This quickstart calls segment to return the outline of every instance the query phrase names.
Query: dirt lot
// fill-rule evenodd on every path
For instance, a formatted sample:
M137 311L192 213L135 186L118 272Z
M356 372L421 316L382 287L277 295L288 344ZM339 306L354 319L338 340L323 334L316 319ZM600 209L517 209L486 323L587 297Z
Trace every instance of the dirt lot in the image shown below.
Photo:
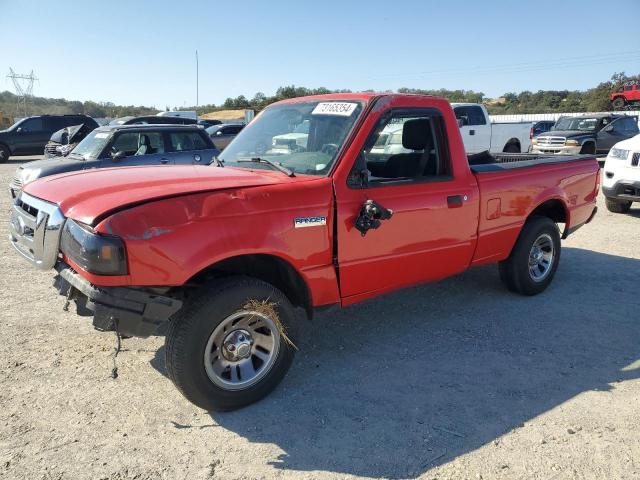
M165 376L163 338L126 340L119 361L120 378L110 379L114 335L95 332L87 319L62 310L64 300L53 293L51 272L36 272L14 253L5 239L10 196L1 192L0 252L3 262L0 278L0 406L0 477L16 479L145 479L336 478L361 477L447 479L640 479L640 207L628 215L609 214L600 199L600 212L593 222L564 243L561 264L552 287L533 299L510 294L501 286L495 267L476 269L441 283L409 289L342 311L322 314L306 327L306 338L292 370L278 389L264 401L234 413L207 414L185 401ZM0 186L7 185L18 162L0 165Z

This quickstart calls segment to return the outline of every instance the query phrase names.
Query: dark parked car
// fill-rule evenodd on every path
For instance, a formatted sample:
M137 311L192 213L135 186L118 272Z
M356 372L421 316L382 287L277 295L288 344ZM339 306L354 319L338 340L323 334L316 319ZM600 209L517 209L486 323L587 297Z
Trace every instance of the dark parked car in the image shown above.
M578 154L584 154L607 153L615 143L633 137L639 133L637 117L611 114L593 114L571 117L560 117L556 122L551 130L538 136L532 140L532 153L573 155Z
M222 124L223 122L219 120L211 119L201 119L197 121L197 124L203 126L205 129L209 127Z
M131 116L126 116L112 120L108 125L135 125L133 124L144 125L149 124L156 125L161 124L184 125L193 125L198 124L196 120L190 118L163 116L141 116L137 117Z
M84 124L93 129L99 126L91 117L84 115L43 115L29 117L19 121L9 128L0 132L0 163L6 161L10 155L42 155L45 146L54 132L69 126Z
M245 126L244 124L219 124L206 129L206 131L209 135L218 149L223 150Z
M63 128L54 133L51 137L49 141L45 146L44 153L45 158L50 158L68 155L78 143L88 135L94 128L93 126L89 126L86 124L81 124Z
M219 153L202 127L182 125L121 125L99 127L88 134L67 156L29 162L18 168L10 187L11 193L14 199L23 186L37 179L51 175L93 168L104 168L120 166L190 164L209 164Z

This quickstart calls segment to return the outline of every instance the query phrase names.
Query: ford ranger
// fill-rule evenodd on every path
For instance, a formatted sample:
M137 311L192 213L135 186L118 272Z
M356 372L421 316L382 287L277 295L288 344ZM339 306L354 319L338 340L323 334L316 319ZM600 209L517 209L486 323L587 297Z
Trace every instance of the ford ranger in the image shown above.
M526 295L540 294L551 282L560 262L561 240L594 217L599 186L599 169L595 158L523 155L489 156L482 161L467 158L454 112L446 100L428 96L362 93L304 97L277 102L260 113L209 166L147 166L66 173L30 182L15 200L10 225L10 240L17 251L39 269L55 269L57 290L75 303L78 314L91 316L95 328L125 336L150 336L165 326L167 374L187 399L207 410L230 410L253 402L270 392L286 374L299 343L299 323L322 307L351 305L403 287L442 279L474 266L499 263L499 275L509 290ZM307 121L309 135L303 147L273 151L273 137L291 132ZM389 153L377 146L380 133L401 125L402 151Z

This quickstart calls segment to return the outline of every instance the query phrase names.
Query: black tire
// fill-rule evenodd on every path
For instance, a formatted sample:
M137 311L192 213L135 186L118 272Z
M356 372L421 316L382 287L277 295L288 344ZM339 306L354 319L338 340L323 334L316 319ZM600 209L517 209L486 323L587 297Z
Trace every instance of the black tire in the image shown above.
M612 102L612 107L615 109L624 109L626 103L624 98L622 97L616 97Z
M610 212L617 213L628 213L631 207L632 203L631 201L623 201L609 198L605 198L606 207Z
M513 249L508 259L499 263L500 277L509 290L524 295L536 295L545 290L552 281L559 263L561 250L560 234L557 225L549 218L536 216L527 220ZM553 247L552 256L549 268L543 278L536 280L531 275L529 262L534 243L541 238L549 238Z
M268 283L248 277L230 277L213 283L204 288L199 294L189 301L171 322L165 339L166 353L166 365L169 378L188 400L206 410L229 411L248 405L264 397L278 385L288 371L294 356L294 349L282 336L274 363L263 377L255 384L240 390L229 390L216 385L210 378L205 369L204 363L205 349L214 329L232 314L241 310L249 300L266 301L273 304L287 337L296 345L297 332L294 307L283 293Z
M580 154L595 154L596 152L596 147L594 143L589 142L583 145L580 151Z
M504 153L520 153L520 148L518 144L514 143L510 143L506 145L504 149Z
M8 160L10 156L10 150L4 145L0 145L0 163L5 163L3 162L9 161Z

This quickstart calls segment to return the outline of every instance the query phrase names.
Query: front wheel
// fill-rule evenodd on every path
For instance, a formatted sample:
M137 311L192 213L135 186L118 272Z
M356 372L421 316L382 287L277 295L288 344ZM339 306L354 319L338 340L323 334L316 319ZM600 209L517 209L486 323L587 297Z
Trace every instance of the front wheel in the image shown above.
M508 259L499 264L500 277L509 290L525 295L535 295L544 291L552 281L559 263L561 250L560 235L557 225L550 219L546 217L532 217L526 222L514 247Z
M612 102L612 107L615 109L623 109L625 105L625 101L623 97L616 97Z
M295 347L295 310L284 294L274 287L262 281L246 277L231 277L212 284L191 301L171 323L166 339L166 364L169 377L186 398L203 409L223 411L236 409L257 401L272 391L280 382L288 370L293 360Z
M628 213L631 207L632 203L631 201L623 201L607 198L605 198L605 203L607 208L610 212L617 213Z

